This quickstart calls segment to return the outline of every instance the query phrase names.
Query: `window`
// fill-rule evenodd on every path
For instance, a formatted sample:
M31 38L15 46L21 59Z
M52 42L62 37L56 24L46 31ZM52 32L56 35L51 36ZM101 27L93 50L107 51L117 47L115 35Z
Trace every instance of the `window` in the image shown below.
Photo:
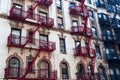
M61 10L62 10L62 0L56 0L57 2L57 8Z
M99 68L98 70L100 75L100 80L106 80L106 76L104 68L100 67Z
M21 37L20 39L21 35L21 31L22 30L13 28L11 29L12 39L12 44L20 44L21 42Z
M87 3L91 4L91 0L87 0Z
M104 4L104 0L100 0L100 4Z
M98 58L102 58L100 48L99 46L95 46L96 50L96 57Z
M75 3L70 3L70 8L75 9Z
M96 38L97 36L97 31L95 27L92 27L92 36Z
M40 70L39 74L39 77L42 78L50 78L50 67L48 62L46 61L41 61L39 66L40 68L39 72Z
M84 74L84 66L81 64L79 64L78 67L78 73L82 73L83 72Z
M75 41L75 47L80 47L81 46L81 42L79 41Z
M79 64L78 67L77 74L76 72L77 77L77 80L81 80L81 79L85 78L85 72L84 65L83 64Z
M62 52L66 52L65 41L65 39L61 38L60 39L60 51Z
M22 16L22 5L14 3L13 2L13 6L18 9L14 11L15 14L20 17Z
M66 63L62 63L62 68L61 66L62 70L62 79L69 79L68 72L68 67Z
M45 35L40 34L40 47L43 48L48 48L48 37L49 36Z
M107 15L103 14L103 19L107 20Z
M28 17L32 19L34 18L33 11L32 7L33 8L32 4L31 6L28 6L28 11L30 11L31 12L29 16Z
M107 44L105 45L106 49L106 53L109 54L115 53L115 49L113 44Z
M58 19L58 27L60 28L64 28L63 23L63 18L59 17L58 17L57 21Z
M34 40L35 35L34 37L33 32L32 30L28 30L28 38L30 43L35 43L35 38Z
M34 58L35 57L31 57L33 56L31 55L27 57L27 67L28 69L31 65ZM32 66L29 71L29 73L33 73L34 71L34 66Z
M9 60L8 71L8 76L13 77L15 78L20 76L20 72L19 74L20 68L20 62L18 58L14 57Z
M44 12L40 11L39 10L39 14L43 17L40 17L40 21L46 23L47 23L47 18L48 14Z
M101 18L102 18L102 14L98 14L98 17Z
M90 18L93 19L94 19L94 12L90 10L89 13Z
M109 40L110 40L114 37L112 37L112 32L110 30L106 30L107 35L106 35Z
M78 21L73 20L72 23L73 26L77 27L78 25Z

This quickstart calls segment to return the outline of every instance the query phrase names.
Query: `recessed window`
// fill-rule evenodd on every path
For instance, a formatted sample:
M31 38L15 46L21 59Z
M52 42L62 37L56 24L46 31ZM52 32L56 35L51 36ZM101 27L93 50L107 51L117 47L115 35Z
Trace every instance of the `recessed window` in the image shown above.
M99 66L98 72L99 70L100 78L102 80L106 80L106 74L104 68L100 67Z
M34 37L33 32L32 30L28 30L28 38L30 43L34 43L35 41L35 37L34 39L35 35Z
M16 78L20 77L20 62L18 58L14 57L9 60L9 63L8 68L9 66L8 71L8 76L10 76Z
M21 42L21 31L22 30L13 28L11 29L12 39L12 43L15 44L20 44Z
M79 41L75 41L75 47L80 47L81 46L81 42Z
M61 38L60 39L60 51L62 52L66 52L65 41L65 39Z
M62 0L56 0L57 6L57 8L62 10Z
M68 67L66 63L62 63L62 68L61 66L62 70L62 79L69 79L68 72Z
M39 73L39 77L42 78L50 78L50 66L48 62L46 61L41 61L39 66L40 68ZM52 75L52 74L51 73L51 75Z
M97 37L97 31L95 27L92 27L92 35L93 37Z
M107 16L105 15L103 15L103 19L107 20Z
M89 13L90 18L94 19L94 12L90 10Z
M40 47L41 48L48 48L48 37L49 36L45 35L40 34L40 45L39 43Z
M75 3L70 3L70 8L75 9Z
M87 3L91 4L91 0L87 0Z
M59 17L58 16L57 22L58 20L58 27L63 29L64 28L63 23L63 18Z
M99 46L95 46L96 50L96 57L98 58L102 58L100 48Z
M31 55L27 57L27 68L28 68L32 65L33 57ZM29 73L33 73L34 72L34 68L33 67L35 66L33 66L29 69Z
M77 27L78 25L78 21L73 20L72 22L72 26L73 26Z

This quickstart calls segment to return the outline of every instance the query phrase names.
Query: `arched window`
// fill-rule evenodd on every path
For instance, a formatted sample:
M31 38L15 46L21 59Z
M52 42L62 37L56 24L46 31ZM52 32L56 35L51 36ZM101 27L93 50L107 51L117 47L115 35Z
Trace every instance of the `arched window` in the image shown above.
M105 69L103 67L99 67L98 72L99 70L100 80L107 80L106 77Z
M14 57L9 60L8 72L8 76L13 77L19 77L20 71L20 62L18 58Z
M40 70L39 77L42 78L50 78L50 67L48 62L46 61L41 61L40 64Z
M62 63L61 69L62 71L62 79L69 79L68 70L68 65L66 63Z

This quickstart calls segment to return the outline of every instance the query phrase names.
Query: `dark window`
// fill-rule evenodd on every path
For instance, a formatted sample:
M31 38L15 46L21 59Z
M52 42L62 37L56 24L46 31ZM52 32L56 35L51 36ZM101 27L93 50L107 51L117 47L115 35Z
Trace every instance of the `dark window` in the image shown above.
M77 27L78 25L78 21L73 20L72 23L73 26Z
M31 6L28 6L28 10L30 13L30 15L28 17L32 19L34 18L33 11L32 7L33 8L32 4Z
M106 73L105 75L105 70L101 67L100 66L98 70L100 75L100 80L106 80L106 75L105 77Z
M66 63L62 63L62 79L69 79L68 72L68 67Z
M99 46L95 46L96 50L96 57L98 58L102 58L100 48Z
M84 66L81 64L79 64L78 67L78 73L80 73L84 72Z
M70 8L75 9L75 3L70 3Z
M100 0L100 4L104 4L106 2L104 0Z
M57 8L62 10L62 0L57 0Z
M115 51L115 46L112 44L105 44L106 50L107 55L108 54L112 54L113 53L114 55Z
M40 63L40 68L39 77L42 78L50 78L50 67L48 62L47 61L43 61L41 62Z
M81 46L81 42L79 41L75 41L75 47L80 47Z
M30 43L35 43L35 38L34 40L35 35L34 37L33 32L34 31L30 30L28 32L28 38Z
M92 35L93 37L97 37L97 31L95 27L92 27Z
M60 39L60 51L62 52L66 52L65 41L65 39L61 38Z
M19 77L20 73L19 70L20 72L20 62L18 58L14 57L10 59L9 62L8 72L8 76L14 77L16 77L14 78Z
M63 22L63 18L59 17L58 16L57 22L58 20L58 27L60 28L64 28Z
M87 3L91 4L91 0L87 0Z
M28 68L32 65L33 57L31 55L27 57L27 68ZM29 71L29 73L33 73L34 72L34 68L33 67L35 66L32 66Z
M90 18L94 19L94 12L90 10L89 13Z
M11 29L12 41L10 41L14 44L20 44L21 42L21 31L22 30L13 28Z

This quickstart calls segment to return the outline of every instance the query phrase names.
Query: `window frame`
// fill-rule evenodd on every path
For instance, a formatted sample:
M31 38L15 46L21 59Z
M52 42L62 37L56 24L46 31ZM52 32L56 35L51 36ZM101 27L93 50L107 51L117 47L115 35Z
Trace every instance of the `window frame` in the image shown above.
M62 79L69 79L68 66L65 62L63 62L61 68L62 73L61 71L62 76ZM66 67L67 68L63 68L63 63ZM62 75L66 75L66 77L64 76ZM64 71L64 72L63 73L63 71Z
M96 27L92 27L92 36L96 38L98 37L97 32L97 31ZM93 31L94 28L95 31Z
M101 51L100 46L96 45L95 47L96 51L96 57L99 59L102 59ZM98 53L99 55L98 57L97 55Z
M64 27L63 18L61 17L57 17L57 21L58 28L64 29ZM58 21L60 21L58 19L60 19L62 23L61 25Z
M62 0L58 0L56 0L57 9L63 10L62 9ZM58 2L59 1L59 2L60 3L58 7Z
M59 38L60 44L60 52L66 53L66 49L65 40L64 38ZM61 39L62 41L64 43L61 43ZM64 48L64 52L63 50Z

